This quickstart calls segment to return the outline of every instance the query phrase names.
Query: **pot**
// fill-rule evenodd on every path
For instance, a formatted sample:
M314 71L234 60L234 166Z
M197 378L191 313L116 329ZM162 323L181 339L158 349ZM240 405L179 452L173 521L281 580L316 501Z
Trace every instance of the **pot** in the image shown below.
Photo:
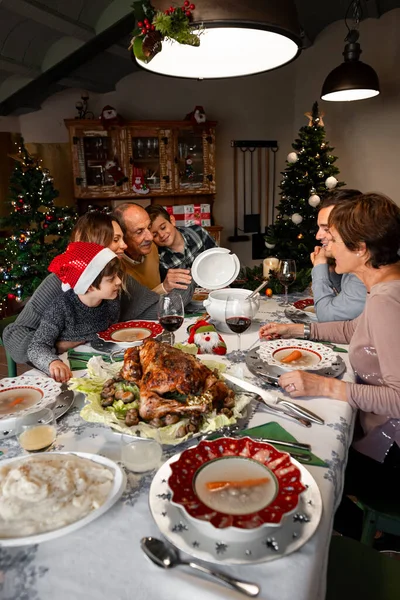
M215 290L209 293L208 299L204 300L203 305L212 319L218 322L217 325L217 329L228 332L232 332L225 323L225 312L227 300L229 296L244 298L248 296L253 292L251 290L236 288L224 288L219 290ZM258 293L254 298L251 299L252 309L251 317L254 318L259 309L261 299Z

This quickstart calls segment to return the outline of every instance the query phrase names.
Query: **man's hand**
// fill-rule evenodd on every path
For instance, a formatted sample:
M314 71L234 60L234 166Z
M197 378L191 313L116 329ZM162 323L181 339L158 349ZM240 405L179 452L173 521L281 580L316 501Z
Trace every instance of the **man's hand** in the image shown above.
M314 267L320 264L327 264L327 257L325 247L319 246L314 247L314 252L311 253L310 256L311 261Z
M68 366L64 362L60 360L56 360L51 362L49 368L50 374L53 379L58 382L66 382L72 377L72 373Z
M85 341L78 341L80 342L72 341L60 341L56 342L56 349L58 354L61 354L65 352L82 344L85 344Z
M163 282L163 286L166 292L168 293L174 289L180 289L184 290L188 288L192 280L189 269L169 269L165 278Z

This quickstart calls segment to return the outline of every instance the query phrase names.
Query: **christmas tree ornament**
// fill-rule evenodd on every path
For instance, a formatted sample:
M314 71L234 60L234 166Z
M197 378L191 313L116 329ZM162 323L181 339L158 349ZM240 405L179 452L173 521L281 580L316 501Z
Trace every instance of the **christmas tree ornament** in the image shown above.
M128 177L125 176L121 168L118 164L117 158L113 158L115 159L107 161L104 167L105 172L109 178L116 186L120 186L124 183L128 181Z
M265 245L268 249L272 249L275 248L276 244L267 242L268 241L265 241Z
M337 185L338 184L338 180L333 176L331 176L326 179L325 184L326 188L330 190L334 189Z
M316 207L320 204L321 200L319 196L316 194L314 194L310 196L308 200L309 205L315 208Z
M115 128L120 127L125 124L125 120L119 115L114 107L107 105L102 110L99 119L101 124L106 131Z
M145 195L149 193L149 189L145 182L144 174L143 169L135 167L133 168L132 177L133 181L132 182L132 188L134 192L141 195Z
M201 319L193 325L189 327L189 335L187 343L194 344L198 347L198 354L206 354L225 355L227 351L226 345L221 335L217 331L214 325L205 320Z
M293 164L297 162L298 160L298 156L296 152L292 152L287 155L287 162Z
M292 222L296 225L298 225L303 221L303 217L298 213L294 213L291 217Z

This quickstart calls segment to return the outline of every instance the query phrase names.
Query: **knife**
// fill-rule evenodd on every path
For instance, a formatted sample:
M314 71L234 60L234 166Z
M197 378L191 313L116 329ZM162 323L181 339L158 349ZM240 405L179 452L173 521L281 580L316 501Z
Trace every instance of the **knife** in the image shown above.
M306 409L294 403L288 401L282 398L277 398L276 403L288 408L297 414L304 417L308 418L312 421L318 424L324 425L325 421L320 417L308 409Z
M268 392L256 386L251 383L224 372L225 373L221 373L222 377L226 379L241 388L252 393L255 393L262 401L266 407L273 411L275 411L296 420L306 427L311 427L311 421L308 417L300 416L289 408L286 410L278 406L274 400L270 401L269 394Z
M325 425L325 421L320 417L306 408L305 408L282 398L274 399L276 398L267 399L265 396L268 392L247 381L226 373L222 373L221 375L239 387L241 387L249 392L252 392L261 396L267 406L269 401L272 407L276 409L278 404L282 404L286 408L292 413L319 425Z

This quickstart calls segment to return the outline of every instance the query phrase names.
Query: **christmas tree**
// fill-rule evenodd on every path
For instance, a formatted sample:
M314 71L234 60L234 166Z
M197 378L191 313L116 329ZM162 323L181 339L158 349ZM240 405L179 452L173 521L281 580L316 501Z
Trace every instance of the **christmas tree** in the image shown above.
M325 140L325 132L323 120L323 114L319 112L317 101L315 102L311 113L305 113L310 123L300 129L299 136L292 145L294 151L287 155L287 167L282 174L283 178L280 185L280 191L281 200L277 208L276 222L267 229L265 240L267 248L271 250L271 254L281 258L290 258L296 260L298 282L305 282L309 270L311 266L310 255L316 244L315 235L317 228L317 218L318 206L325 193L345 183L337 181L339 170L334 164L337 159L332 153L333 149ZM300 287L293 284L291 290Z
M31 156L25 147L23 140L17 146L18 152L11 156L16 162L15 167L10 179L9 193L10 199L10 213L3 223L3 229L10 232L10 237L0 240L0 316L5 316L6 303L15 299L18 302L30 296L48 274L47 268L53 257L64 250L68 242L70 233L76 218L72 209L54 206L54 200L58 195L58 191L54 189L53 180L48 170L41 167L41 160Z

